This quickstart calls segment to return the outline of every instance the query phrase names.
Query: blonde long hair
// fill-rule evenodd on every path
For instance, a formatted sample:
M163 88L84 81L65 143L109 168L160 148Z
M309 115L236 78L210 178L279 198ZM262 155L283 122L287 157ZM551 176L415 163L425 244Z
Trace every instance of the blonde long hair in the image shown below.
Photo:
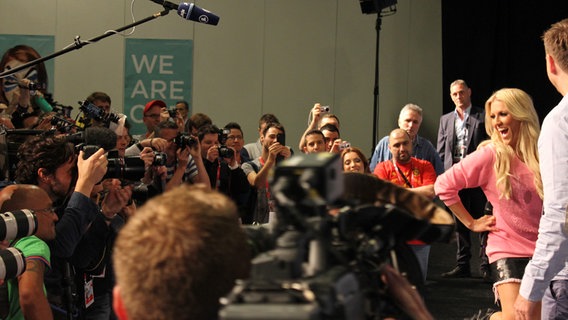
M485 105L485 123L486 131L491 140L483 142L480 146L485 145L492 142L495 147L496 153L496 159L494 166L497 187L500 192L500 197L510 198L511 192L511 188L510 177L514 175L511 171L511 161L515 155L527 165L529 169L534 175L534 182L536 190L540 197L543 198L543 188L540 174L538 148L537 144L540 131L539 119L530 96L522 90L513 88L505 88L495 92L487 101ZM520 121L519 132L512 132L519 137L514 146L510 146L504 143L500 134L493 126L491 122L491 106L494 101L500 101L505 104L510 114L515 120Z

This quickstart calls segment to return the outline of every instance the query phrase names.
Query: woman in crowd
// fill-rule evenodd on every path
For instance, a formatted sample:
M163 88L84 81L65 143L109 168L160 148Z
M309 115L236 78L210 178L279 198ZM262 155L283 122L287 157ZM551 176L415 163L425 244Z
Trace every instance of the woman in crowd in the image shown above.
M350 147L345 149L341 152L341 155L343 171L350 172L370 173L369 164L367 159L359 148L354 147Z
M476 232L489 231L487 246L487 252L495 280L493 287L496 299L500 301L502 311L493 313L489 319L515 319L513 306L518 293L525 267L534 252L542 206L543 190L539 168L537 142L540 130L538 117L530 96L520 89L506 89L495 92L487 101L485 105L486 130L491 139L482 143L476 151L438 177L435 186L435 193L469 229ZM481 187L488 200L493 206L493 215L486 215L478 219L473 219L460 200L458 193L461 189ZM540 319L540 311L537 312L532 319Z
M7 108L6 113L12 114L16 111L20 113L31 112L40 109L37 99L33 99L35 94L40 97L46 94L48 77L44 63L39 63L34 66L24 69L2 79L0 83L0 103L4 104ZM41 57L35 49L26 45L18 45L9 49L5 52L0 60L0 71L5 72L37 59ZM38 86L37 90L29 90L35 86Z

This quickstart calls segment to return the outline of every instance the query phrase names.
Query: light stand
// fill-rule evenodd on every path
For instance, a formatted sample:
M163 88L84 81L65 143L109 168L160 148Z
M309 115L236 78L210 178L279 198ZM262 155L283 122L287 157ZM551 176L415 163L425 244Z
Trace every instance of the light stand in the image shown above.
M372 154L377 143L377 138L379 115L379 55L380 33L383 16L387 16L396 13L396 8L397 0L359 0L361 8L363 14L377 13L376 28L375 69L373 95L374 96L373 103L373 137L371 149ZM384 12L383 10L387 8L390 8Z

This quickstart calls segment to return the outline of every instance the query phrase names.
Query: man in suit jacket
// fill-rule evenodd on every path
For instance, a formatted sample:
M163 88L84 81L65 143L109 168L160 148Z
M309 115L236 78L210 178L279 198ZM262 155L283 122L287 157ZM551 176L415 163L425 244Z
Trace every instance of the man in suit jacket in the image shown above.
M456 107L455 111L442 115L440 120L437 145L437 149L446 170L472 152L475 151L480 142L488 138L485 129L485 110L471 105L471 90L464 80L455 80L450 86L451 97ZM457 266L452 270L441 275L444 277L452 278L463 277L470 277L471 242L470 231L456 218L457 245ZM480 188L460 190L460 197L468 211L482 215L486 199ZM489 279L490 273L487 258L483 249L481 256L480 272L484 279Z

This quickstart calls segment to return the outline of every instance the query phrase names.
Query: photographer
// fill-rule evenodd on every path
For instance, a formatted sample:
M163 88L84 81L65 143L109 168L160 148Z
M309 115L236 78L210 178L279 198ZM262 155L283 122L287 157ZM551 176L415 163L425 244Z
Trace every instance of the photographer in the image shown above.
M100 149L88 158L83 158L84 152L80 151L77 158L73 145L62 138L34 136L21 145L18 154L19 160L16 175L17 183L34 184L46 191L57 208L59 221L56 225L57 235L54 240L48 242L52 257L52 270L46 277L45 281L50 303L57 306L56 311L69 310L70 301L68 290L70 280L68 276L64 277L68 268L66 261L73 253L80 239L87 230L87 226L95 220L112 219L128 200L130 196L129 189L114 190L110 196L105 198L100 208L90 197L94 187L103 177L107 169L107 160L104 154L105 150Z
M32 209L37 218L37 230L34 235L11 240L9 245L22 251L26 260L26 269L19 277L7 280L8 304L5 317L9 319L53 319L47 298L44 292L44 275L50 268L50 250L45 241L53 240L57 236L54 223L59 219L53 210L52 201L44 190L32 185L9 185L2 190L2 195L8 197L1 205L1 212L13 211L23 209Z
M273 212L274 208L271 204L272 200L270 194L268 183L268 178L270 170L275 167L278 157L287 158L291 156L291 152L289 148L277 141L279 136L285 135L284 127L277 123L267 123L260 138L262 146L262 153L260 157L243 164L242 168L250 185L256 188L257 197L255 206L253 212L253 223L263 224L268 222L269 212Z
M327 151L333 153L340 153L342 149L341 146L349 143L347 141L341 140L340 135L339 129L334 125L330 124L326 124L319 129L323 134L325 138L326 146Z
M165 191L169 190L185 182L194 184L201 183L210 188L209 178L203 163L200 146L197 139L194 137L184 136L189 139L177 139L183 142L178 145L175 139L179 137L179 128L176 123L169 121L162 121L157 127L155 132L156 136L168 142L165 152L167 157L166 167L167 169Z
M302 150L306 143L305 140L307 133L313 130L320 130L322 126L327 124L331 124L338 128L340 127L339 120L336 115L330 113L330 106L323 106L319 103L315 103L313 107L310 112L308 123L309 123L307 128L302 136L300 140L299 145L300 150Z
M136 210L136 204L131 201L131 192L129 197L123 199L123 206L113 218L96 219L90 224L88 232L83 236L72 257L71 261L76 273L75 280L78 296L86 298L77 300L77 306L85 320L109 319L112 313L111 294L114 283L114 273L110 259L114 242L119 231L128 219ZM102 203L108 197L114 197L122 188L130 193L131 185L136 182L126 180L122 177L112 176L116 171L107 171L107 177L111 172L112 178L104 179L97 187L97 191L94 196L96 203ZM125 121L125 126L116 132L116 157L108 160L124 164L125 150L131 139L129 133L129 123ZM150 167L153 160L153 151L146 147L140 157L141 159L148 158L145 162L149 162ZM109 170L113 167L109 164Z
M245 175L236 159L236 151L231 147L227 147L224 143L220 143L220 140L227 141L227 134L213 125L205 125L199 130L198 135L204 165L209 178L211 188L219 191L228 196L236 202L238 201L240 195L248 192L249 186Z

